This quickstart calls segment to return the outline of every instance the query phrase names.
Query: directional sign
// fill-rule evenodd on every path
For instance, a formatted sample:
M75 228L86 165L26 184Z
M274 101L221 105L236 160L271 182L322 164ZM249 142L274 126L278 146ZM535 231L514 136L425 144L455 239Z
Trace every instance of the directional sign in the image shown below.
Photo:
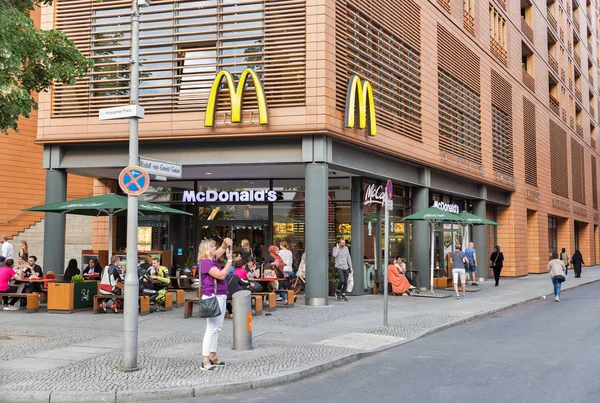
M138 105L129 105L125 106L121 106L101 109L99 111L99 120L111 120L131 118L133 117L140 118L144 118L144 108Z
M170 178L175 178L182 179L182 165L175 163L166 161L158 160L140 156L139 158L140 162L139 165L146 170L149 174L159 176Z
M143 194L149 188L150 181L148 173L142 168L138 166L129 166L122 170L119 176L119 186L126 194L134 196Z

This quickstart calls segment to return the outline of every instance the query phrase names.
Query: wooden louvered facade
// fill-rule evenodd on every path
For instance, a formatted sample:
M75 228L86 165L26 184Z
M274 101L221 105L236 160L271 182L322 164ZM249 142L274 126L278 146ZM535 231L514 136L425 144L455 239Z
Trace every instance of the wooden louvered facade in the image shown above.
M567 135L565 130L561 128L561 127L551 119L550 124L550 154L551 180L551 190L553 194L569 199L569 179L568 172L565 168L565 160L566 162L568 157L567 146Z
M217 71L227 70L235 75L251 67L261 76L271 108L305 105L305 43L306 39L304 2L295 0L265 1L248 0L236 2L155 0L140 16L140 103L148 113L166 113L190 111L199 111L205 107L211 85ZM96 116L99 109L127 103L129 99L131 0L84 1L70 0L56 0L56 26L65 32L95 64L90 76L73 85L58 85L54 87L52 117ZM220 111L229 108L227 97L220 97ZM257 109L255 102L250 101L246 109ZM251 87L248 91L248 99L253 99Z
M537 143L536 120L536 110L535 105L523 96L523 118L524 140L524 146L523 151L527 158L525 158L525 183L528 185L537 187L538 183L537 154Z

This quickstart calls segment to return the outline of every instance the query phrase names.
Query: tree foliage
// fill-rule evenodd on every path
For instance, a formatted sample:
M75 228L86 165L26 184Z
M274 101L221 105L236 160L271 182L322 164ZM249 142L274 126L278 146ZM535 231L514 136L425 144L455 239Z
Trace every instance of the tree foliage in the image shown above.
M0 0L0 132L7 134L9 129L17 130L19 116L28 117L32 109L37 109L37 103L32 95L48 89L55 82L73 84L77 78L86 74L92 63L79 52L73 43L59 30L38 30L28 13L38 6L51 4L53 0Z

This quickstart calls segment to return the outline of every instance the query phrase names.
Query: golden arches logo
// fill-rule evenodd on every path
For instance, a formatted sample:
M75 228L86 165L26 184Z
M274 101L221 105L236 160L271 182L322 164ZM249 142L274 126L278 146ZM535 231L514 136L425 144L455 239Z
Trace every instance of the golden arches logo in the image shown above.
M262 125L268 125L268 111L266 99L261 81L253 70L249 69L245 69L242 73L236 89L231 73L224 70L219 72L216 76L210 91L206 111L204 127L213 127L218 95L221 85L223 79L226 79L227 85L229 90L231 103L231 123L237 123L241 122L242 108L242 103L246 82L249 76L252 78L256 92L259 114L259 123Z
M359 129L365 129L368 122L368 131L371 136L375 136L377 132L375 107L372 89L370 82L361 80L357 75L352 75L349 80L346 99L345 120L345 127L350 128L355 128L356 104L358 100L359 125Z

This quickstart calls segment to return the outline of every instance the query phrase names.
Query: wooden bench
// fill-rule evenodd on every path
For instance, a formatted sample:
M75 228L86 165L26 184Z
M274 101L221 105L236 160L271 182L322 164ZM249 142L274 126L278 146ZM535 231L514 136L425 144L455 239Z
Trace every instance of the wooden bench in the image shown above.
M95 314L101 312L101 308L100 304L102 300L112 299L123 300L125 295L113 295L99 294L94 296L94 302L93 311ZM144 316L150 314L150 298L147 296L138 296L139 303L139 307L140 315Z
M273 293L284 295L282 294L287 294L287 304L283 305L285 307L289 308L293 308L294 306L295 298L295 294L293 290L274 290Z
M254 308L253 313L254 316L262 315L263 307L263 301L261 296L255 294L251 294L251 303ZM190 318L193 314L193 308L194 304L199 303L200 297L192 297L185 300L184 309L184 319ZM227 302L231 303L231 300L227 300Z
M0 293L0 297L20 298L19 299L25 298L27 302L26 312L29 313L39 312L39 299L38 294L32 293Z
M183 289L174 289L170 288L168 289L169 293L173 294L172 302L175 306L176 307L180 307L184 305L185 299L185 294Z
M437 277L439 278L434 278L434 287L437 288L443 288L452 287L453 285L453 281L452 277Z
M257 293L252 293L252 295L257 295L263 297L265 296L268 297L268 307L266 307L266 310L272 311L276 310L276 304L277 294L274 293L276 292L255 292Z

